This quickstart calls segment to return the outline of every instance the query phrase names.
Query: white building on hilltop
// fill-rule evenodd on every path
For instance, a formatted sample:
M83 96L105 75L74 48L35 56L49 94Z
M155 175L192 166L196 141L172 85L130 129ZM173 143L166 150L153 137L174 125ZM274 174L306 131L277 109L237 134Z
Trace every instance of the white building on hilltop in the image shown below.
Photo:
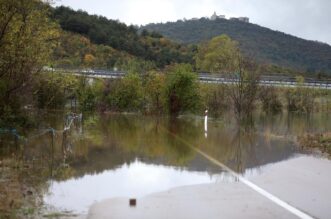
M210 20L223 19L225 19L225 15L217 15L215 11L214 13L210 18Z

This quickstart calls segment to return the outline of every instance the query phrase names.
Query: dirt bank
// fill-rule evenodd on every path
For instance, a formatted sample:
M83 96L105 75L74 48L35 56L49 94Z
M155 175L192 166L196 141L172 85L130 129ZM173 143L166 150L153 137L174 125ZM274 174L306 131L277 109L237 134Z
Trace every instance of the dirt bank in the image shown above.
M298 142L301 147L306 150L312 150L317 149L329 157L331 157L331 132L324 132L326 133L311 134L307 134L302 136L298 136Z

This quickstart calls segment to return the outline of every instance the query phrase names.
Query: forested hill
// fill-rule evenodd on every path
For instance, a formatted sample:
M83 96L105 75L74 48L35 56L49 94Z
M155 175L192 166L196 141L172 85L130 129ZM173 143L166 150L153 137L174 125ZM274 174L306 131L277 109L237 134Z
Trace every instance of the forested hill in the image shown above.
M172 63L192 62L193 58L193 54L190 48L171 41L165 38L161 35L153 32L144 32L139 35L138 30L135 26L128 26L125 24L115 20L106 19L106 17L94 15L90 15L86 12L80 10L76 11L67 7L62 6L55 8L51 8L51 17L59 22L62 29L70 32L80 34L89 39L93 43L99 45L104 45L109 46L121 52L125 52L133 56L146 60L154 62L159 67L163 67Z
M227 34L233 39L239 42L243 52L259 61L297 69L302 71L306 71L314 73L323 72L331 74L331 46L327 44L302 39L277 31L276 31L253 24L234 20L218 19L214 21L204 18L197 20L170 22L163 24L149 24L140 29L146 29L150 31L155 31L160 33L167 37L180 43L197 43L208 40L216 36L223 34Z

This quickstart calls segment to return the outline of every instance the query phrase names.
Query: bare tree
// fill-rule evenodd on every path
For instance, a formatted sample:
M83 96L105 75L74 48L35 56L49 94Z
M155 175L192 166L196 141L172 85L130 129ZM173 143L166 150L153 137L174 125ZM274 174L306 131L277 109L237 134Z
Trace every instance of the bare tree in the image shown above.
M240 51L238 43L226 35L222 35L212 39L208 43L200 45L198 55L195 57L197 66L200 70L204 70L219 74L220 72L224 77L228 77L232 80L228 85L229 94L236 118L239 121L246 119L252 114L257 94L257 88L259 79L258 68L257 64L242 55Z
M228 75L232 79L232 83L229 84L229 94L235 114L237 120L240 121L246 120L251 118L253 111L255 107L255 102L257 98L257 92L259 80L259 73L257 64L249 59L245 58L238 53L237 60L237 66L234 66L233 72Z

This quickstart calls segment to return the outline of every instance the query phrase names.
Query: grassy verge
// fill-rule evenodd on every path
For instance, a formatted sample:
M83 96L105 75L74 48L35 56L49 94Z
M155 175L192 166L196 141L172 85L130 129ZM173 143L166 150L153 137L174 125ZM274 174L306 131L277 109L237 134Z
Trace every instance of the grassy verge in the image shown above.
M0 161L0 219L5 218L36 218L36 215L38 215L39 210L38 210L42 203L40 193L38 190L38 186L36 186L37 181L31 178L33 177L29 177L31 169L30 165L22 165L22 163L18 162L14 159L4 159Z
M322 152L327 154L329 157L331 154L331 132L324 132L326 133L311 134L307 134L303 136L299 136L298 139L298 141L301 147L305 149L318 149Z

